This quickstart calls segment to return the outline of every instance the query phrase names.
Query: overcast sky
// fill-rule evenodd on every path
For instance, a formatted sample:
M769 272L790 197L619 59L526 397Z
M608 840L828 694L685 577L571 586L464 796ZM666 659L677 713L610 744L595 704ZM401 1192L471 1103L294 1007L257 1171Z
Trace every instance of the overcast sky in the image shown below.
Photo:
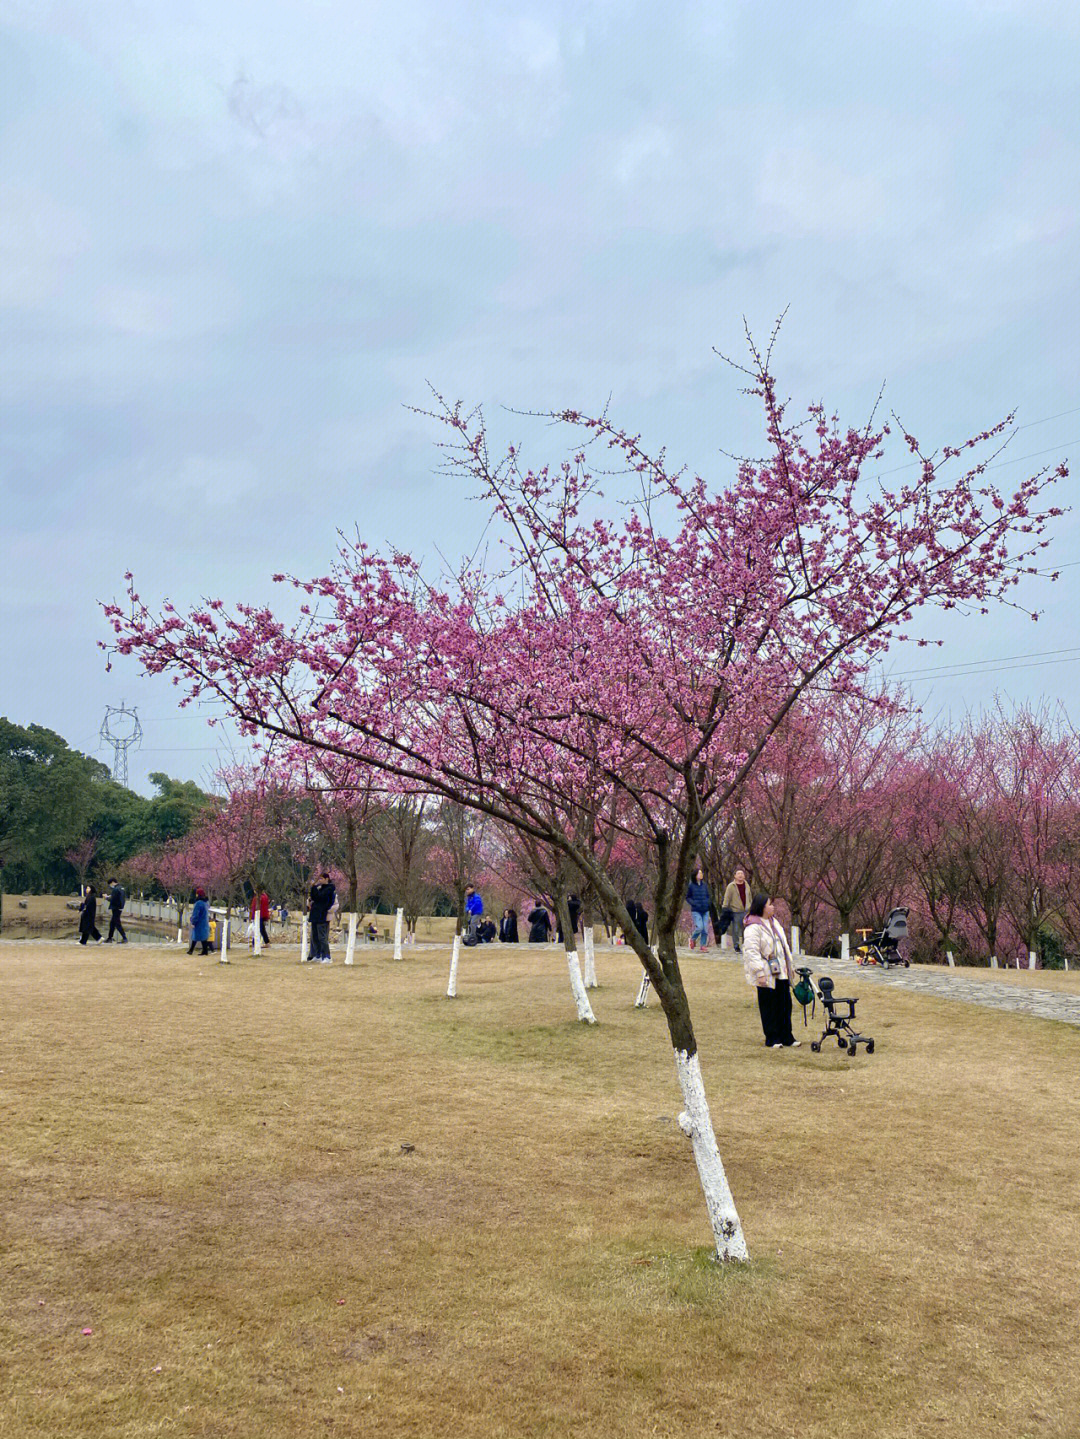
M147 738L131 765L136 785L154 768L202 780L214 761L214 736L195 716L177 716L170 684L139 679L128 661L105 673L99 600L115 598L130 567L145 598L265 597L272 572L323 573L341 526L427 554L471 547L484 521L465 494L435 475L434 430L404 407L425 402L427 385L488 408L496 431L539 457L547 440L498 408L599 407L720 484L730 470L720 451L757 451L759 418L712 350L737 351L744 315L760 334L790 305L776 356L782 389L861 422L884 380L887 403L930 445L965 438L1016 406L1020 426L1002 480L1044 461L1080 456L1080 103L1080 6L1038 0L853 4L394 1L338 0L0 0L0 554L1 714L48 725L92 753L106 704L138 703ZM1080 580L1080 518L1071 514L1056 530L1061 581L1031 580L1020 599L1043 620L1010 615L938 625L946 648L896 653L895 671L939 667L910 680L932 714L990 702L997 687L1019 698L1062 697L1080 721L1080 651L1075 621Z

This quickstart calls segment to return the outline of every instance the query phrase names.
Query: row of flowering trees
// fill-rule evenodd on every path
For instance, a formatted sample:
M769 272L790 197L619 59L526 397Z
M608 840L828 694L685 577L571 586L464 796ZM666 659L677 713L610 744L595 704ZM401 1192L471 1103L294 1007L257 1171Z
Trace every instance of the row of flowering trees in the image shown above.
M1080 736L1060 710L998 707L958 726L924 732L898 702L882 702L855 710L805 702L789 715L760 765L732 803L703 830L699 852L716 899L737 865L780 901L811 954L831 946L842 932L878 925L895 904L911 908L911 958L939 963L950 950L959 963L986 963L991 953L1004 961L1034 951L1047 967L1080 950ZM409 923L434 910L462 916L466 885L481 888L489 908L520 907L539 896L555 911L571 891L584 898L587 921L616 928L616 917L591 893L586 877L511 828L436 795L385 795L374 783L330 788L325 775L262 767L220 775L223 799L183 838L136 857L129 868L181 897L197 885L226 900L258 887L296 907L317 865L331 867L347 910L402 906ZM596 815L584 845L602 857L623 898L650 899L656 883L648 849Z
M1054 509L1043 493L1062 468L1037 472L1004 493L988 471L1010 428L1006 421L959 445L928 453L900 422L845 426L818 404L803 418L790 419L765 354L751 344L746 376L763 414L764 454L738 463L721 486L682 470L606 417L568 409L548 417L572 436L568 453L553 464L528 465L516 445L496 456L479 413L436 401L447 474L468 483L498 544L439 578L408 554L347 542L326 575L293 581L297 610L206 600L185 615L168 602L155 611L130 586L125 604L106 607L120 653L137 655L147 673L169 673L188 700L211 694L260 742L379 774L403 793L435 795L503 824L550 873L573 872L625 931L663 1008L685 1106L680 1122L692 1144L719 1258L745 1259L746 1242L717 1147L676 940L687 882L708 829L731 811L801 701L830 694L842 707L860 709L873 700L872 667L928 606L979 612L1012 599L1023 575L1033 569ZM619 882L620 838L644 850L654 883L655 944L637 934ZM878 473L888 435L896 428L909 459L895 484Z

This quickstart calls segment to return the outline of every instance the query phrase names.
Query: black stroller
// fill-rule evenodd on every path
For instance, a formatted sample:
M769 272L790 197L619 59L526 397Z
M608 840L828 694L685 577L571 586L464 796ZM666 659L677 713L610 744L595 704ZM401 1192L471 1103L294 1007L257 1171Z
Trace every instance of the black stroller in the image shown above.
M855 948L853 957L858 965L879 965L886 969L895 966L909 967L909 961L899 954L899 942L908 936L908 908L894 908L889 914L881 931L861 930L862 942Z
M834 982L830 977L822 975L817 982L817 990L825 1011L826 1027L820 1039L811 1042L811 1050L819 1053L825 1040L831 1037L836 1038L841 1050L855 1057L859 1043L864 1046L867 1054L873 1054L875 1046L873 1038L862 1035L853 1028L857 998L835 996L834 991ZM800 984L793 993L802 1000L797 991L803 984L809 989L812 970L802 967L797 971L801 978Z

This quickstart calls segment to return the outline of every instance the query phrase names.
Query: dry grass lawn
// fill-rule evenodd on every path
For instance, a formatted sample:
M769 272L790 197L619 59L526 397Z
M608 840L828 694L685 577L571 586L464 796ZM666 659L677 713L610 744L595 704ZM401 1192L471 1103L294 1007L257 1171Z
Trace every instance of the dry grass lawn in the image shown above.
M385 953L361 953L356 968L301 967L283 953L222 967L169 949L0 944L3 1122L0 1435L127 1439L160 1436L755 1436L844 1439L867 1436L1070 1436L1080 1434L1080 1323L1075 1288L1080 1267L1079 1036L1075 1028L865 985L862 1008L879 1047L871 1058L764 1050L752 995L735 965L690 959L689 980L713 1115L754 1260L750 1268L722 1270L708 1261L706 1215L688 1144L674 1124L679 1092L660 1011L634 1011L635 962L601 951L597 1030L575 1024L561 956L552 951L463 955L459 1000L445 1001L446 952L418 950L397 964Z

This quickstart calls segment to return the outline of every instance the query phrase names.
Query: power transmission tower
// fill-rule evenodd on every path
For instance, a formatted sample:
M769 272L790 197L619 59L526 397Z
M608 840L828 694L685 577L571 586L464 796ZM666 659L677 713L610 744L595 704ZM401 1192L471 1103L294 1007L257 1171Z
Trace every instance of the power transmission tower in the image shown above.
M122 700L119 707L108 706L100 731L100 740L113 746L114 756L112 770L112 778L126 787L128 783L128 750L142 741L142 730L136 708L127 709Z

